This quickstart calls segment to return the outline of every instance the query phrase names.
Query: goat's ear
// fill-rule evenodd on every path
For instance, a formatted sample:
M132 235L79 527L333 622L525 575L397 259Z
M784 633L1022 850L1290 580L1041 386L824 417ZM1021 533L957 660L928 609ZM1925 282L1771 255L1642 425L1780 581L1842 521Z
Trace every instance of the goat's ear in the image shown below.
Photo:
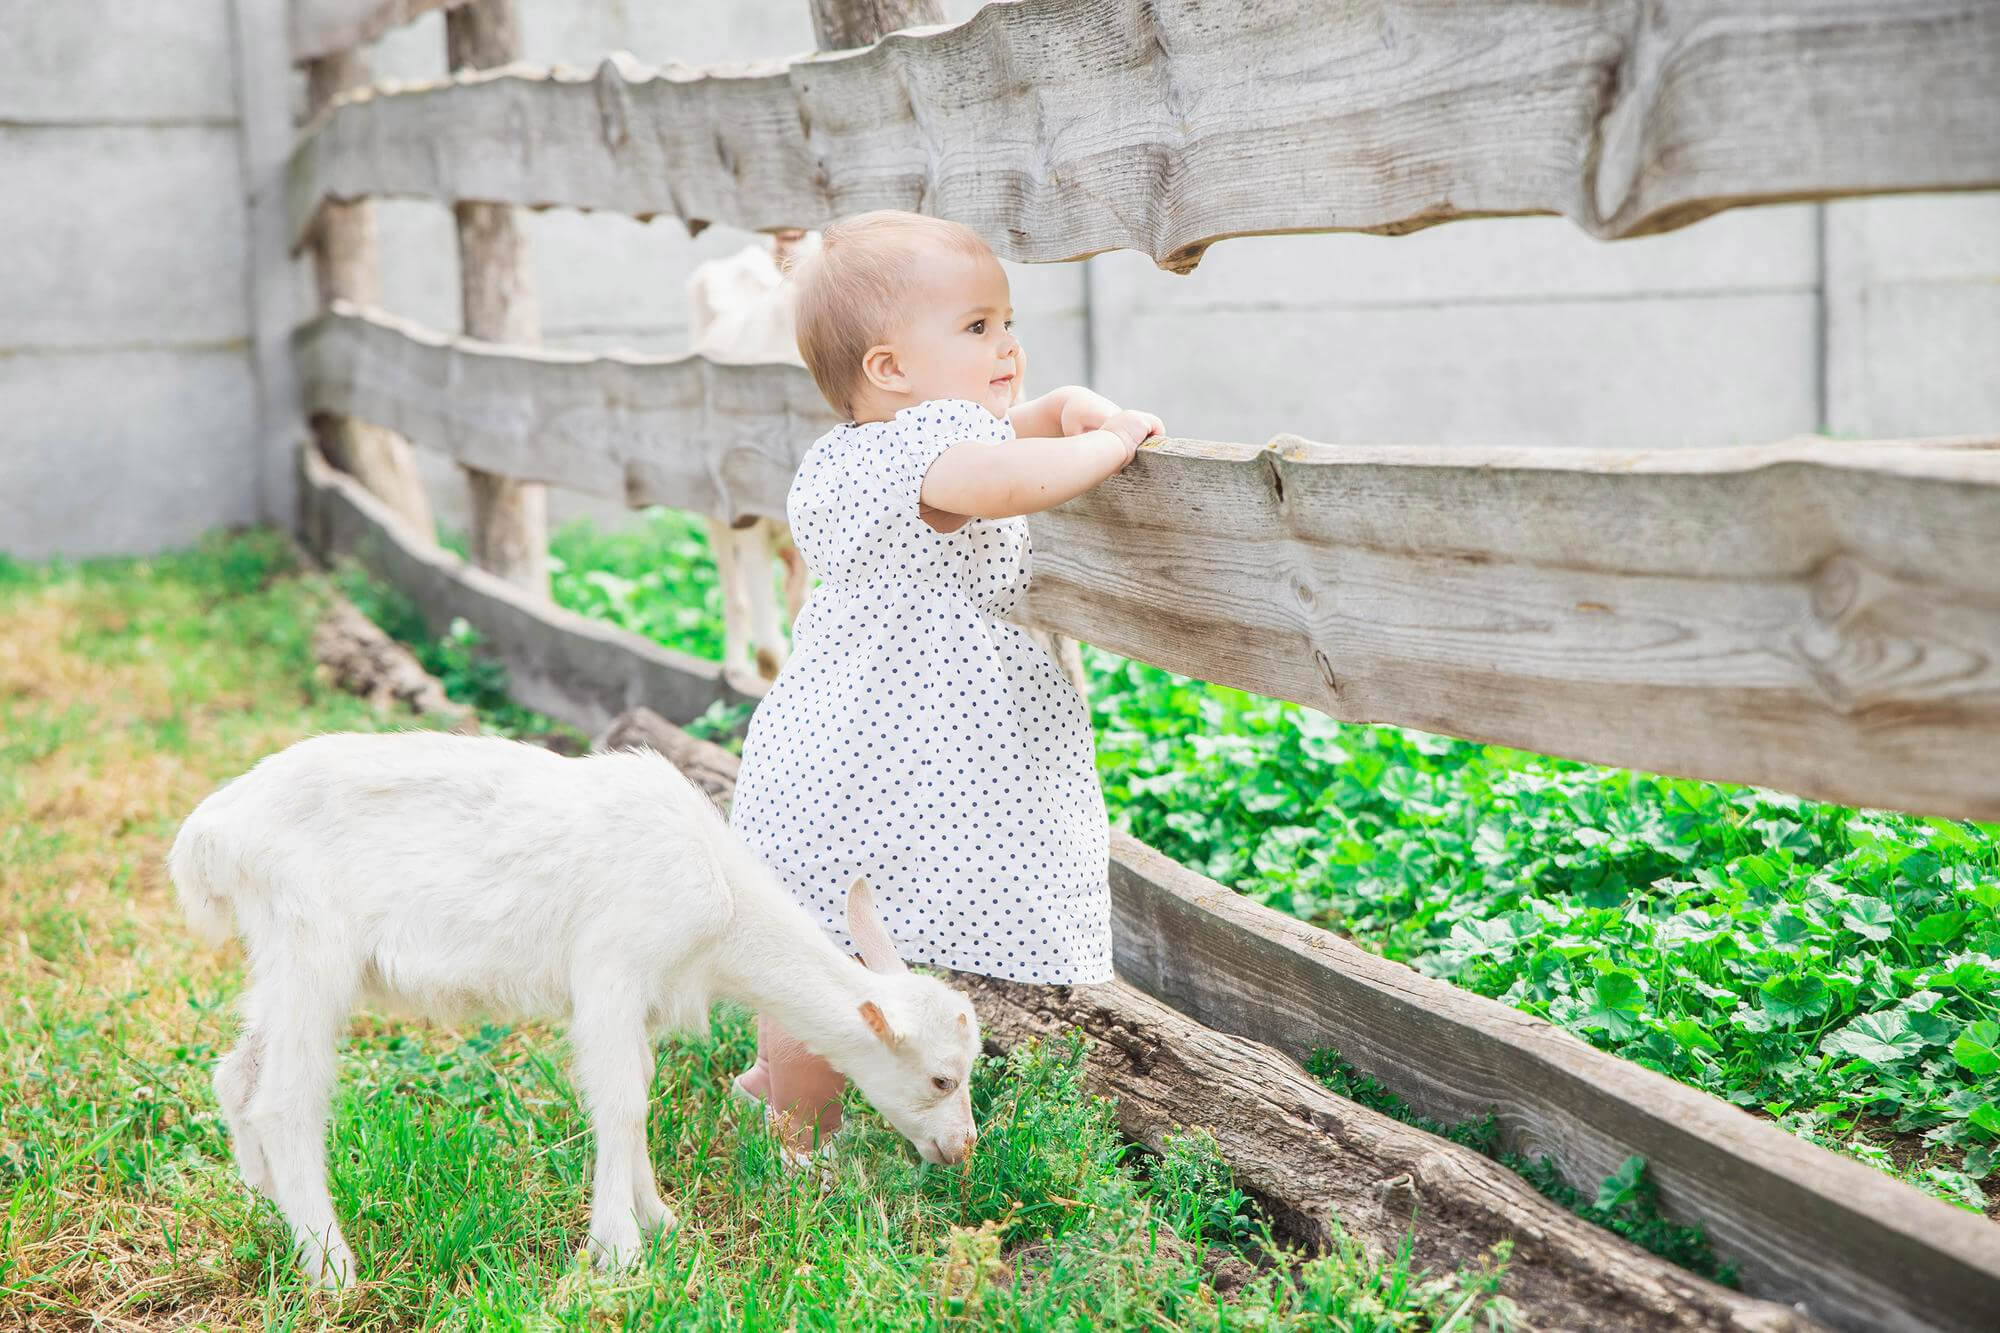
M899 1048L903 1040L902 1034L892 1027L880 1008L872 1001L863 1001L858 1008L859 1015L871 1031L887 1046L892 1049Z
M907 970L876 910L872 893L864 877L857 877L850 887L847 903L848 930L864 962L870 970L880 973L903 973Z

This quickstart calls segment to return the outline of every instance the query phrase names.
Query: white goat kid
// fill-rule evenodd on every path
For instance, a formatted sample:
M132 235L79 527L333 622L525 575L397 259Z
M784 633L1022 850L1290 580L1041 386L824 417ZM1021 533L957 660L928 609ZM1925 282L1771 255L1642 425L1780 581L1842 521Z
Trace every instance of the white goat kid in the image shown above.
M418 733L316 736L269 757L204 800L181 826L167 863L193 929L215 944L240 934L250 959L242 1040L215 1068L214 1083L244 1182L274 1200L291 1226L306 1274L331 1287L351 1284L355 1265L335 1219L323 1160L337 1037L357 1003L446 1020L481 1011L505 1017L565 1017L596 1146L589 1242L602 1265L622 1268L642 1250L642 1236L675 1223L651 1172L644 1128L655 1035L671 1028L704 1028L712 999L733 997L767 1015L837 1067L930 1162L962 1161L976 1138L966 1081L979 1043L977 1018L962 991L905 970L860 878L849 889L847 925L867 968L841 952L732 832L707 797L661 756L635 751L569 759L510 740Z

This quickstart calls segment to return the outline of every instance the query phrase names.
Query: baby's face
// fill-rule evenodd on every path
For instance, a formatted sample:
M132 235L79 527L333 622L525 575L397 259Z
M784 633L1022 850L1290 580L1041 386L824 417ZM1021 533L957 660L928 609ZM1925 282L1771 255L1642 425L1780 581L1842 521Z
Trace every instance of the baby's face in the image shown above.
M919 293L909 319L892 342L913 403L945 398L970 400L987 407L996 417L1005 417L1013 401L1020 372L1020 345L1011 332L1012 310L1007 278L998 261L989 255L973 256L940 247L925 246L914 258Z

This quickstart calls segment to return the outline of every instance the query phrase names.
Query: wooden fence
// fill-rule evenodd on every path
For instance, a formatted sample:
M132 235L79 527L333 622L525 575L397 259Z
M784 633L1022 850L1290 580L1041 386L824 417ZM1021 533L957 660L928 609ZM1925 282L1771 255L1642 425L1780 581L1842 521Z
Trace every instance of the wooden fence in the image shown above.
M862 207L912 207L972 224L1007 258L1061 261L1124 246L1184 272L1217 238L1278 230L1405 231L1463 217L1557 211L1602 238L1660 231L1742 203L2000 185L2000 6L1980 0L1529 0L1516 4L1023 0L865 47L736 71L648 70L614 59L590 75L506 65L416 87L351 89L328 99L292 150L286 234L323 242L331 212L380 194L431 198L460 208L491 205L572 206L763 228L813 226ZM1937 814L2000 819L2000 439L1781 443L1711 450L1340 448L1283 436L1265 445L1166 440L1091 494L1031 520L1036 564L1025 620L1165 667L1365 721L1384 721L1586 759ZM1548 1153L1586 1188L1631 1151L1646 1155L1669 1213L1705 1223L1748 1287L1842 1328L1989 1329L2000 1306L2000 1230L1494 1003L1461 995L1122 846L1115 878L1120 976L1206 1023L1292 1052L1329 1043L1426 1112L1451 1119L1496 1108L1510 1144ZM803 370L672 358L585 356L435 334L335 299L293 340L307 410L384 426L490 476L738 517L779 516L798 456L831 418ZM319 550L355 554L413 594L436 625L465 614L496 646L525 702L596 728L636 702L683 720L734 688L720 670L547 607L537 593L433 551L365 491L306 455L302 526ZM297 0L293 56L322 63L414 14L445 7L455 25L490 24L505 0ZM508 258L483 253L467 284L509 282Z

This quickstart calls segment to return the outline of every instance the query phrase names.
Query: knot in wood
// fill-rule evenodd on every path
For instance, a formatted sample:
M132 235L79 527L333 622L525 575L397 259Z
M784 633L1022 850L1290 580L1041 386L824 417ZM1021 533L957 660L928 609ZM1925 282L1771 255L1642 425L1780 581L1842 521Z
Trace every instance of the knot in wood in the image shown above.
M1385 1209L1396 1215L1411 1215L1416 1212L1419 1201L1413 1176L1406 1171L1375 1183L1375 1192L1381 1197Z
M1810 593L1813 613L1819 619L1831 622L1839 620L1853 609L1859 597L1862 581L1862 570L1852 558L1836 555L1822 562L1811 574Z

